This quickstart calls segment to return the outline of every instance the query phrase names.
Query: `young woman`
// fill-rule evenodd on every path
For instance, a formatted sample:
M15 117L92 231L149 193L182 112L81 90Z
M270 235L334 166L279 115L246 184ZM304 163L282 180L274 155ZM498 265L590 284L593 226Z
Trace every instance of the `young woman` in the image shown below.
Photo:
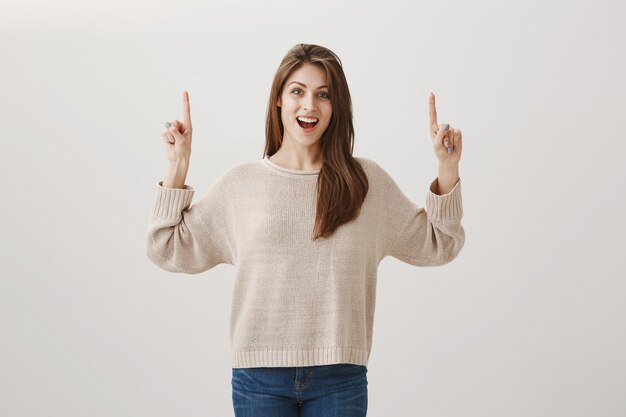
M191 152L192 129L188 93L183 92L184 122L174 120L163 135L169 162L166 178L158 183L148 231L147 255L156 265L168 271L197 274L224 262L236 266L230 321L232 356L232 399L236 417L329 416L354 417L367 415L367 365L371 351L378 263L388 255L415 266L437 266L453 261L464 245L465 236L461 221L463 212L458 168L462 147L461 131L438 123L434 95L430 96L430 134L439 166L438 177L430 184L424 209L412 202L383 168L370 158L352 156L354 134L351 99L340 59L324 46L297 44L286 54L275 74L267 110L266 141L262 159L234 165L219 176L202 199L191 206L194 189L185 183Z

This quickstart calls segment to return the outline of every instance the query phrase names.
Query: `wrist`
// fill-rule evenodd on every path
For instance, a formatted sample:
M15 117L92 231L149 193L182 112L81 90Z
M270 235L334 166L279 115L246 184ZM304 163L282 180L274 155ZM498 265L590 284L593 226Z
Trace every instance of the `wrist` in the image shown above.
M449 163L441 162L438 167L438 172L440 176L444 176L449 178L458 177L459 173L459 168L458 163Z
M189 161L184 159L180 159L176 160L173 160L168 164L168 168L163 182L163 186L169 188L184 188L184 186L189 166Z
M188 166L189 164L189 158L187 157L185 158L180 158L172 160L169 161L169 166L171 167L175 167Z
M440 162L438 172L438 187L439 195L447 194L454 188L459 179L459 170L457 162L449 163L444 162Z
M458 161L451 161L444 159L443 160L439 160L439 168L451 171L456 170L458 171L459 163Z

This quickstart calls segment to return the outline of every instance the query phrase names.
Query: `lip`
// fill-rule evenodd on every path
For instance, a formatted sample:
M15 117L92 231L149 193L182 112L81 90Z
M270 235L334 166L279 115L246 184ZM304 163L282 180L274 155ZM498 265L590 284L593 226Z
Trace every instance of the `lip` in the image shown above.
M318 121L313 128L307 129L304 128L300 126L297 120L296 119L296 124L301 133L308 134L314 132L319 125L320 124L320 120L318 118Z

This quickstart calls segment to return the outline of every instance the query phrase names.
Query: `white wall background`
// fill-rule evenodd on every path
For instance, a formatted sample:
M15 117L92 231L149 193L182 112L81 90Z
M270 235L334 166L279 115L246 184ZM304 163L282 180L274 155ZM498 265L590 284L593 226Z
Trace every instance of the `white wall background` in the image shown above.
M417 268L388 257L380 264L373 350L369 361L369 416L493 417L626 416L625 211L624 130L626 91L626 7L624 1L411 2L407 1L295 2L104 1L96 2L3 0L0 9L0 171L3 184L0 299L0 415L8 417L81 416L232 416L229 317L234 268L225 264L199 275L172 274L154 266L144 254L147 222L157 183L165 175L164 121L183 118L181 92L189 90L194 133L192 158L187 182L197 190L194 203L221 173L234 164L261 158L264 142L264 116L272 77L282 57L294 43L316 43L330 48L341 57L353 96L356 133L355 154L377 160L415 201L423 206L428 185L437 174L437 163L428 134L428 92L436 93L439 121L462 129L465 144L459 170L463 181L465 248L453 263L437 268Z

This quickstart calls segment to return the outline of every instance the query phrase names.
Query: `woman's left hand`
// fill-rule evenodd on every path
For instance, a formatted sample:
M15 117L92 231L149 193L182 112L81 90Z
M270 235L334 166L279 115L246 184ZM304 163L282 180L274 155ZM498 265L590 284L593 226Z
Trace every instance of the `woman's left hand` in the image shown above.
M430 135L433 142L435 153L440 162L450 163L459 162L462 150L462 135L460 129L454 129L448 124L438 124L437 119L437 114L435 104L435 97L433 93L430 93L429 100L430 128ZM447 130L444 128L448 126Z

